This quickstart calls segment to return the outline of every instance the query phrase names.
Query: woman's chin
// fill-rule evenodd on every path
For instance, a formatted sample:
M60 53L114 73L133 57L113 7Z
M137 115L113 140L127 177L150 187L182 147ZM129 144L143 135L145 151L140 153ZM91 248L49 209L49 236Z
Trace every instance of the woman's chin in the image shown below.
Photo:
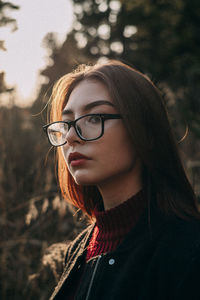
M75 184L82 185L86 185L84 186L91 185L97 185L97 179L96 181L94 177L92 177L85 175L75 175L77 176L72 175L74 180L77 183Z

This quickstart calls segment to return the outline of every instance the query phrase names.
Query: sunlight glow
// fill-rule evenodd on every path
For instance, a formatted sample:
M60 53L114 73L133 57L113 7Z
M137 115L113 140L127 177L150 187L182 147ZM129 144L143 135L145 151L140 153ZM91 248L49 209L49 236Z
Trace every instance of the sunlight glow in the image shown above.
M13 0L13 3L20 6L20 9L16 11L10 11L9 15L17 19L18 30L12 33L9 27L0 29L1 39L5 39L5 45L8 51L0 51L0 71L5 71L6 74L5 79L8 86L17 86L17 90L19 97L24 101L35 97L36 81L38 82L38 74L39 70L45 67L46 63L45 56L47 56L47 51L42 46L42 41L45 35L49 32L55 32L57 35L57 43L60 44L65 40L67 32L69 32L71 28L73 20L73 12L71 0L61 0L57 1L49 0L28 0Z

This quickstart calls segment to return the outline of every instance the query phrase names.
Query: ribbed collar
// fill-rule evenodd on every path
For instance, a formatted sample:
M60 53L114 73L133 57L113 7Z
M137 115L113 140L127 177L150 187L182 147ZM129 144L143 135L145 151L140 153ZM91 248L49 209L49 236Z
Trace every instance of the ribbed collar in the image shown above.
M96 219L96 225L99 230L99 239L104 239L106 235L113 239L122 237L136 224L138 220L145 208L147 203L146 198L142 189L141 191L136 194L129 199L117 206L109 210L103 211L97 206L94 212Z

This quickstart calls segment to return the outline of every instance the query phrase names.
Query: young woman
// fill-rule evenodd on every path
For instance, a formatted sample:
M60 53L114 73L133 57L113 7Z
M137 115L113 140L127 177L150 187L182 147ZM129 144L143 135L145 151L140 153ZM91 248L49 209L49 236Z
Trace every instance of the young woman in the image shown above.
M91 66L82 66L77 70L61 78L54 87L52 98L51 117L52 123L44 126L50 143L58 149L58 172L60 185L63 196L88 215L92 224L71 243L66 250L66 254L64 271L51 299L102 300L135 299L139 300L186 299L200 299L199 279L200 271L200 224L195 195L184 171L170 127L166 111L159 93L149 78L132 68L118 61L110 61L104 64Z

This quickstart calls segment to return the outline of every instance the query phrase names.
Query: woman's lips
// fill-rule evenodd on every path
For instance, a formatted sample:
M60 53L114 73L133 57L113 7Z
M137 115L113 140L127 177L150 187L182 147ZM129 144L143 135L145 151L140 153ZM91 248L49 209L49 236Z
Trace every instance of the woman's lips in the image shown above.
M87 160L88 159L85 159L81 158L83 159L72 160L70 164L72 166L80 166L84 164Z
M88 159L89 161L89 158L82 154L77 152L73 152L75 153L70 153L69 158L68 156L68 161L71 166L78 166L83 165Z

